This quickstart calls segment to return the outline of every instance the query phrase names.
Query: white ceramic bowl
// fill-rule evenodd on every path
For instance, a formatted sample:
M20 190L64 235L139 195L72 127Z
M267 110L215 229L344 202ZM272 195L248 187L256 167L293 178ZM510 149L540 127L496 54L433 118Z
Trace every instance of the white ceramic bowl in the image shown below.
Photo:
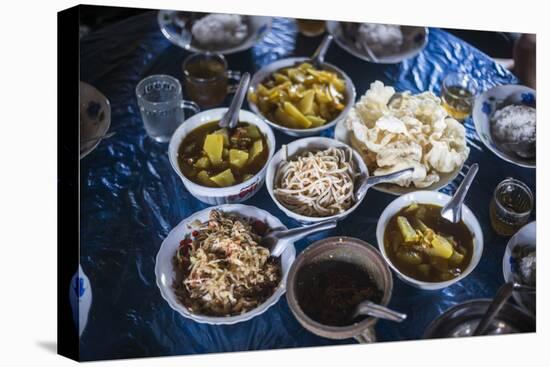
M512 268L513 259L511 255L514 249L518 245L524 245L536 248L536 222L531 222L522 227L518 232L511 237L506 247L502 262L503 272L503 276L506 283L514 280ZM512 295L516 302L525 309L529 310L529 308L523 300L522 294L519 292L513 292Z
M254 114L245 110L240 111L239 121L256 125L265 136L268 144L269 151L268 160L262 169L255 175L251 178L239 184L227 187L217 188L203 186L193 182L184 176L179 167L177 159L179 146L185 137L193 130L199 126L209 122L220 120L226 112L228 108L217 108L204 111L194 115L182 123L174 133L170 141L168 151L171 166L181 179L189 192L200 201L209 204L216 205L241 202L251 197L258 192L263 184L269 160L274 154L276 144L274 135L272 130L264 121Z
M345 119L349 111L355 103L356 93L355 87L352 81L342 70L331 64L327 63L323 63L323 69L337 73L345 82L345 107L339 115L334 119L319 127L306 129L299 129L289 128L271 121L264 117L255 103L250 100L250 95L256 91L258 85L270 78L273 73L283 68L292 67L303 62L309 62L311 58L301 57L295 57L291 58L287 58L276 61L265 66L255 73L251 80L249 90L247 95L250 108L253 112L260 116L272 127L290 136L303 137L308 136L317 135L321 132L334 126L340 121Z
M181 240L193 230L189 225L196 220L203 222L208 220L211 210L218 210L235 213L262 221L267 224L269 228L285 227L278 219L266 211L252 206L237 204L227 204L202 210L185 219L172 229L161 245L156 258L155 268L156 282L162 296L171 307L181 315L197 322L216 325L236 323L246 321L265 312L268 308L275 304L285 292L286 277L295 257L296 251L293 245L288 247L281 256L282 277L279 285L271 296L263 303L254 309L240 315L225 317L208 316L191 313L183 304L179 302L172 286L175 275L172 260Z
M269 163L266 176L266 186L271 197L278 207L289 217L303 223L311 223L329 220L340 220L346 217L358 207L364 198L358 201L346 211L332 216L322 217L311 217L298 214L287 208L279 202L274 193L274 182L278 168L283 159L283 151L281 148L273 157ZM310 137L296 140L287 145L289 159L298 154L307 151L327 149L331 147L340 148L346 148L352 151L354 160L358 169L358 173L364 176L368 176L368 170L362 159L357 152L345 144L333 139L322 137Z
M504 160L522 167L531 168L536 168L536 158L526 159L518 156L512 152L504 150L493 140L491 132L491 117L496 110L505 107L505 104L521 104L534 106L536 103L536 91L528 87L519 85L501 85L492 88L478 96L475 100L472 115L476 131L480 139L486 147L499 157Z
M383 211L378 221L376 232L378 246L382 255L399 278L406 283L418 288L428 290L435 290L444 288L460 281L470 274L478 264L481 258L483 251L483 234L478 220L467 206L463 205L462 217L465 224L469 229L473 236L473 252L471 260L469 264L460 276L450 280L441 282L426 282L415 279L404 274L395 266L393 265L386 252L384 244L384 234L388 221L403 208L413 203L430 204L444 206L451 198L451 196L438 192L432 191L417 191L399 197L390 203Z

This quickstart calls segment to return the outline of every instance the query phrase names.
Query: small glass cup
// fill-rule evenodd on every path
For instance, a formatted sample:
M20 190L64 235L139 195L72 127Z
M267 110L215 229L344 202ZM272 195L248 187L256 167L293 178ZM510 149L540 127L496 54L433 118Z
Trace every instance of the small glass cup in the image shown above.
M189 56L185 59L182 65L186 95L203 108L213 107L222 104L227 94L235 92L236 88L241 76L240 72L228 70L228 65L223 55L212 53L197 53ZM229 85L229 80L235 82L235 85Z
M182 87L179 81L174 77L167 75L152 75L141 80L136 87L136 95L145 129L148 135L154 140L158 142L168 142L174 132L185 119L184 109L188 109L197 114L201 110L193 101L187 101L182 99Z
M511 236L524 225L528 222L531 213L534 205L534 201L532 192L526 184L514 178L507 178L496 186L490 206L490 214L491 224L493 228L499 235L506 236Z
M297 26L300 33L307 37L315 37L320 35L324 33L326 28L326 23L324 20L302 19L296 19Z
M478 85L475 79L471 75L460 72L453 72L446 75L442 83L441 94L443 105L450 116L461 122L462 122L471 115L475 98L478 91Z

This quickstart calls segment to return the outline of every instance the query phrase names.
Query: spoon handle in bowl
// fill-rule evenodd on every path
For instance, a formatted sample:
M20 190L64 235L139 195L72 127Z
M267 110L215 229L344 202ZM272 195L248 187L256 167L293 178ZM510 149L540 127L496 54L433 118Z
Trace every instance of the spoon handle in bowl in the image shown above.
M405 169L394 172L386 175L374 176L369 176L364 180L362 184L357 191L357 197L362 198L366 193L369 188L375 185L382 183L390 183L401 177L406 174L412 173L415 169L411 167Z
M239 113L245 98L250 80L250 74L246 71L242 76L237 90L229 107L226 113L223 117L219 124L219 126L223 128L226 127L233 129L237 124L239 120Z
M355 318L360 315L365 315L396 322L400 322L404 321L407 317L407 315L393 310L381 305L379 305L370 301L364 301L357 306L357 310L355 314Z
M320 44L312 57L312 61L313 63L316 67L320 67L324 63L324 59L333 38L331 34L327 34Z
M471 165L471 166L465 177L457 189L455 193L451 199L441 210L441 216L452 221L452 222L456 223L460 222L461 218L462 210L462 205L469 189L479 169L479 165L475 163Z
M325 221L318 223L306 226L295 228L280 232L277 236L279 240L297 241L307 236L321 231L335 228L338 222L334 220L329 221Z
M337 221L333 220L325 221L308 226L300 227L273 233L271 235L276 237L278 240L276 244L271 251L271 256L279 256L286 248L289 244L299 240L307 236L321 231L335 228L337 225Z

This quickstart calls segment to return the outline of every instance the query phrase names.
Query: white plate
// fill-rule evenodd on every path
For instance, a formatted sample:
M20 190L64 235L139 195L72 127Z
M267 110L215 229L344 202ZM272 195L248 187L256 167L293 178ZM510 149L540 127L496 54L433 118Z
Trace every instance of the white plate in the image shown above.
M440 180L425 188L420 189L411 184L409 187L403 187L396 184L382 184L371 187L373 189L385 193L398 196L413 192L420 190L424 190L437 191L445 187L457 177L461 171L464 164L450 173L439 173ZM341 120L336 124L334 138L339 141L353 147L350 140L350 133L345 124L345 120Z
M509 282L513 280L512 263L513 262L512 253L514 249L517 245L524 245L531 246L536 248L536 222L531 222L522 227L515 235L511 237L507 245L502 262L504 282ZM521 293L517 292L513 292L512 296L519 305L528 311L532 312L522 300Z
M343 32L341 26L342 22L332 21L327 21L327 31L333 36L336 43L347 52L363 60L374 63L385 64L393 64L398 63L415 56L422 51L428 41L428 28L411 26L400 26L404 35L404 44L398 52L391 54L382 55L378 56L376 62L363 50L358 48Z
M105 135L109 129L111 120L111 110L109 101L102 93L92 86L84 82L80 81L80 103L79 107L80 115L79 127L80 135L80 160L94 150L101 141L101 139L93 140L89 140L91 139Z
M157 19L160 29L163 34L170 42L191 52L215 52L223 54L230 54L246 50L250 48L265 37L270 31L272 22L270 17L260 16L246 16L248 20L248 36L238 45L215 49L207 49L193 42L193 36L184 26L183 22L177 17L178 13L187 13L185 12L170 10L160 10L157 15Z
M281 256L282 277L279 285L271 296L263 303L254 309L240 315L225 317L208 316L191 313L177 298L172 286L175 274L172 262L173 257L182 239L194 230L188 226L196 220L203 222L207 221L212 210L220 210L226 212L236 213L240 215L262 221L270 228L286 228L279 219L264 210L251 206L239 204L227 204L205 209L196 213L185 219L172 229L161 245L156 258L155 268L156 282L162 296L171 307L181 315L197 322L216 325L227 324L233 324L249 320L261 314L277 302L285 292L285 285L288 272L295 258L296 251L293 245L288 247Z
M498 109L504 107L503 103L506 99L514 104L536 105L536 91L528 87L519 85L502 85L494 87L478 96L475 101L472 115L476 131L481 140L487 148L499 157L504 160L522 167L531 168L536 168L536 159L525 159L520 157L509 151L503 149L496 144L492 138L490 119L493 113Z

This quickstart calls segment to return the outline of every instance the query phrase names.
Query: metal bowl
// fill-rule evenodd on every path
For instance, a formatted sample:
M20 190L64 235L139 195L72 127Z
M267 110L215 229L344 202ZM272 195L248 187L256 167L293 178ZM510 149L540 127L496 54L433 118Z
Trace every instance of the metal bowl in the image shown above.
M354 84L347 74L337 67L328 63L323 63L322 69L337 73L345 82L346 89L345 94L345 107L339 115L333 120L319 127L307 129L295 129L286 127L279 124L268 119L261 113L256 104L251 101L250 95L256 92L258 85L270 78L273 73L281 69L294 66L301 63L310 61L310 58L302 57L294 57L279 60L265 66L255 73L250 83L248 95L248 101L250 109L275 129L279 130L287 135L301 137L316 135L322 131L330 128L336 125L339 121L343 121L354 104L356 96L356 92Z
M449 309L433 321L426 330L423 337L426 339L437 338L458 337L471 336L492 301L491 299L475 299L457 305ZM518 307L507 302L502 308L490 327L487 335L496 335L517 333L536 332L536 323L534 317L528 314Z
M423 50L427 43L429 31L427 27L405 26L401 26L404 37L404 45L396 52L392 54L380 55L375 60L364 51L357 47L351 39L345 35L342 29L342 22L332 21L327 21L327 31L333 36L336 43L343 49L354 56L369 62L383 64L393 64L398 63L415 56Z
M260 16L246 16L248 28L248 36L240 43L233 46L217 48L206 48L194 42L192 35L185 26L185 22L180 19L177 15L188 12L169 10L160 10L157 15L157 19L160 29L163 34L170 42L191 52L214 52L224 54L230 54L246 50L252 47L258 42L262 40L270 31L272 21L270 17Z
M379 252L371 245L358 239L349 237L330 237L316 242L306 248L296 259L289 271L287 281L287 300L292 313L304 328L317 335L328 338L335 339L355 338L361 342L372 342L376 340L374 328L378 318L368 317L359 322L343 327L325 325L315 321L306 315L300 306L297 295L300 291L297 281L297 275L305 265L328 259L344 261L361 267L367 270L380 289L384 292L380 304L386 306L390 303L393 287L393 282L391 272Z

